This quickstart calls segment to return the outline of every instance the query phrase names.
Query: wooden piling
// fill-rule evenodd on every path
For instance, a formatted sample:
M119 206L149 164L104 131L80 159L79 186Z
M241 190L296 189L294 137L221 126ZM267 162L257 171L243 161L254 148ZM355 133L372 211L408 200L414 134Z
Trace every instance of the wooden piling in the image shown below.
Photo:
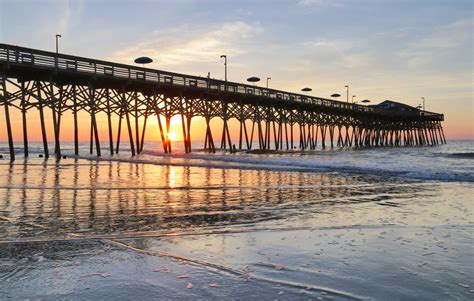
M157 121L159 126L160 135L163 149L164 149L164 153L168 153L168 150L164 133L162 123L160 117L160 113L159 115L158 109L155 109L155 113L157 117Z
M135 128L136 146L136 153L139 154L140 154L140 150L139 148L140 144L139 129L139 119L138 100L138 93L136 92L134 92L135 103L134 107L135 111Z
M120 109L118 119L119 117L118 124L117 135L117 139L115 153L118 154L119 152L120 143L121 139L121 130L122 124L123 114L122 103Z
M101 153L100 142L98 132L98 127L96 117L96 107L95 90L90 84L89 86L89 95L90 99L89 100L89 104L91 112L91 119L94 136L95 140L96 152L97 156L101 157Z
M248 147L248 150L251 150L252 148L254 134L255 124L256 122L254 118L252 121L252 126L250 138L250 143Z
M6 85L6 82L3 78L1 81L2 86L3 100L5 112L6 122L6 126L8 139L10 158L11 162L15 160L15 155L14 148L12 131L11 124L9 109L9 97Z
M144 116L144 121L142 129L142 133L140 141L140 154L143 151L145 136L146 129L148 116L148 110L147 110Z
M172 152L171 143L169 135L170 129L170 121L171 117L170 115L166 115L165 117L166 121L166 143L168 151L168 153L170 153Z
M125 113L126 121L128 130L129 138L130 147L132 155L133 156L137 155L136 154L133 139L132 129L131 126L130 119L128 111L128 109Z
M185 153L188 153L188 149L187 140L188 142L186 130L187 129L185 123L185 118L184 113L181 113L181 119L182 127L183 139L185 151Z
M37 90L38 96L38 106L40 117L40 123L42 135L43 147L45 154L45 159L49 158L49 153L47 137L45 124L44 119L43 101L41 91L41 85L40 81L36 81Z
M192 116L188 113L187 117L186 115L187 127L187 137L188 143L187 141L188 149L188 153L190 153L192 152L191 137L191 128Z
M72 88L73 98L73 111L74 131L74 145L75 155L77 156L79 155L79 151L78 132L78 120L77 115L78 111L77 102L77 94L76 87L74 84Z
M56 100L54 96L54 87L52 83L51 82L49 86L50 92L50 99L52 115L53 126L54 134L55 146L55 150L54 152L57 158L60 158L61 156L59 142L59 136L58 123L57 116L58 112L56 110Z
M250 148L250 144L248 135L247 130L246 124L244 119L244 121L243 125L245 137L247 149L249 150Z
M90 140L89 138L90 144L89 152L92 156L93 152L94 135L93 130L93 123L92 116L91 114L90 123Z
M27 124L26 111L27 113L26 97L25 84L23 81L21 84L22 96L21 105L22 119L23 133L24 153L25 158L28 158L29 156L28 141Z
M112 156L114 153L113 137L112 120L111 121L112 115L111 109L110 96L109 89L106 89L105 94L106 92L106 98L107 110L106 110L108 126L109 141L109 145L110 153Z

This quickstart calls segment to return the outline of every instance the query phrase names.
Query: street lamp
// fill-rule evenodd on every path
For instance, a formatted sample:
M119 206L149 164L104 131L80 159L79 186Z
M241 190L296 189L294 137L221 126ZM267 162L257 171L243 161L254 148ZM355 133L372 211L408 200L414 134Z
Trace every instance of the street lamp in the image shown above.
M145 64L149 64L153 62L153 60L151 58L147 57L143 56L145 57L139 57L134 60L134 62L138 64L142 64L142 67L145 68ZM146 72L147 71L143 70L143 79L146 79ZM139 74L137 71L136 74L137 80L138 78Z
M221 55L220 58L224 58L225 74L225 80L227 83L227 55Z
M139 57L135 59L134 62L138 64L142 64L142 65L144 69L145 64L148 64L153 62L153 60L151 58L147 57Z
M271 77L267 77L266 82L266 86L267 90L269 86L269 80L271 80Z
M425 97L421 97L421 98L423 102L423 111L425 111Z
M253 94L255 94L255 84L260 81L260 78L253 76L254 77L250 77L246 80L249 82L253 83L254 85Z
M348 104L349 94L349 85L346 85L345 88L347 88L347 102Z
M354 99L356 96L357 95L352 95L352 103L354 103Z
M225 91L227 91L227 55L221 55L220 58L224 58L225 76Z
M63 37L59 34L56 34L55 38L56 36L56 54L58 54L58 42L59 38Z
M308 95L308 92L312 91L312 89L308 87L303 88L300 90L303 92L307 92L304 94ZM303 100L306 100L306 97L304 97Z
M255 86L255 83L260 81L260 78L253 76L254 77L250 77L246 80L249 82L253 83Z

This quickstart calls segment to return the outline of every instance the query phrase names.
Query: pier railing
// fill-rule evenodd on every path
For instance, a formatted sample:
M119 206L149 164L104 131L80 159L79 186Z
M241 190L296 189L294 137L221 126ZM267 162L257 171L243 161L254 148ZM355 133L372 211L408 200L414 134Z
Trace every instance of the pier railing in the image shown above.
M268 98L273 100L317 105L319 106L356 112L361 112L404 117L414 117L418 116L424 119L439 121L444 119L444 115L420 110L414 111L404 111L390 110L350 103L323 98L256 86L183 74L105 61L74 56L4 44L0 44L0 66L3 65L7 68L14 66L28 67L38 69L86 75L91 75L98 78L109 78L126 80L136 82L151 83L202 89L214 92L222 92L258 96Z

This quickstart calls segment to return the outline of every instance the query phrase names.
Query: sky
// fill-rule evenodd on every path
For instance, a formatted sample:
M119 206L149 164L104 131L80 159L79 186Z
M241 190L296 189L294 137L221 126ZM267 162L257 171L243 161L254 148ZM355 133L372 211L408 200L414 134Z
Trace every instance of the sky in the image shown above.
M350 85L350 95L356 95L356 100L370 99L374 104L390 98L416 107L424 96L426 100L426 110L445 114L445 133L448 139L474 139L473 30L474 11L472 0L358 0L238 0L182 0L114 1L108 0L58 1L36 0L0 0L0 42L53 51L55 47L55 34L61 34L60 52L81 56L131 64L136 57L145 55L154 58L151 68L197 75L224 78L224 68L220 54L228 55L228 81L243 82L250 76L271 77L270 87L297 92L304 87L312 87L312 95L326 97L334 93L345 95L345 85ZM31 139L41 140L36 126ZM22 139L18 130L15 137ZM1 133L0 140L5 140L5 135Z

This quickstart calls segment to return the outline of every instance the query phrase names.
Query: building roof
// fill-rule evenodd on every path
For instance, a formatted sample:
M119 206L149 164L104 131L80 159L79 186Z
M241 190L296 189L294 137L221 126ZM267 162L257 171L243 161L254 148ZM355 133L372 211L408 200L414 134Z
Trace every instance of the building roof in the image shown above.
M417 108L406 104L390 100L386 100L378 104L372 106L376 107L388 105L393 103L394 107L402 107L409 110L418 110Z

